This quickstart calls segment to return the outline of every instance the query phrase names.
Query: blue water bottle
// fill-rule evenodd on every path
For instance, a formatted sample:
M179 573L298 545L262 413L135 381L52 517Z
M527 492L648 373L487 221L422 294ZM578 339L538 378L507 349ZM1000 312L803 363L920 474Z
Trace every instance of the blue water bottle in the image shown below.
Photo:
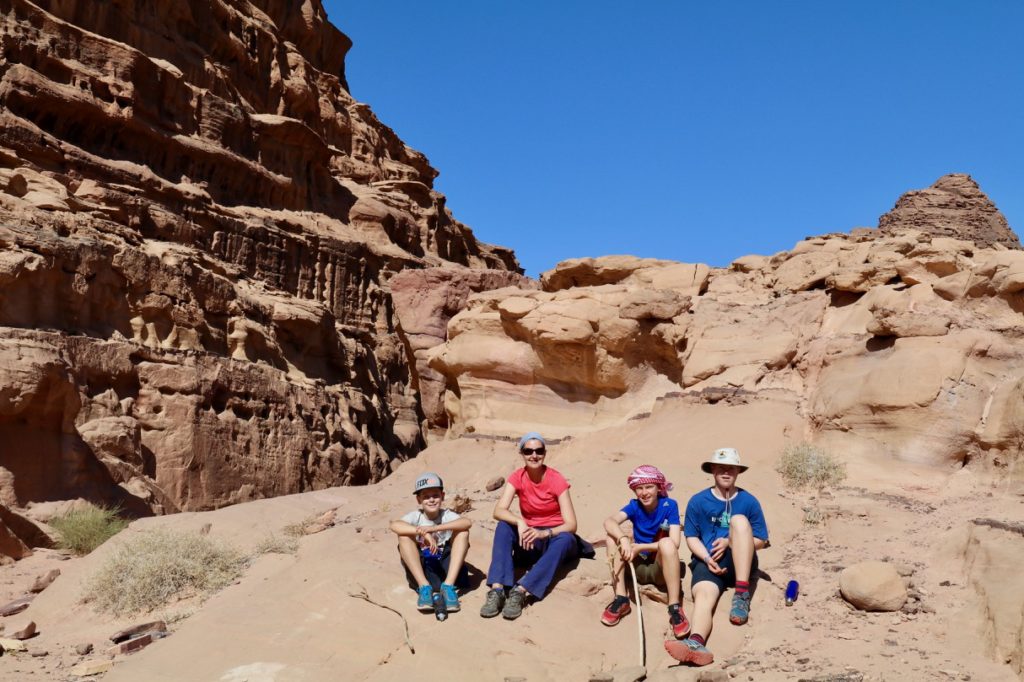
M785 593L785 600L786 606L791 606L797 600L799 592L799 583L795 580L790 580L787 585Z
M432 598L432 603L436 620L440 621L444 621L448 616L447 606L443 597L439 592L434 592Z

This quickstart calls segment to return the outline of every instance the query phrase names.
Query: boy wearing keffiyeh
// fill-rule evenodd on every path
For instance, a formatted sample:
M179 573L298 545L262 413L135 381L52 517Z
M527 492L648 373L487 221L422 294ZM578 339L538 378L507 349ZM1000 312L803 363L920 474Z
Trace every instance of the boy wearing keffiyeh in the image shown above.
M650 465L642 465L632 471L626 482L636 495L629 503L606 519L604 524L607 534L606 544L613 561L615 599L605 608L600 621L607 626L615 625L632 610L627 596L624 567L626 561L632 562L639 583L656 585L667 590L669 620L675 638L684 638L690 631L690 625L681 606L681 573L679 555L681 540L681 525L678 503L667 496L672 487L660 470ZM632 524L632 535L626 534L620 525L628 519Z

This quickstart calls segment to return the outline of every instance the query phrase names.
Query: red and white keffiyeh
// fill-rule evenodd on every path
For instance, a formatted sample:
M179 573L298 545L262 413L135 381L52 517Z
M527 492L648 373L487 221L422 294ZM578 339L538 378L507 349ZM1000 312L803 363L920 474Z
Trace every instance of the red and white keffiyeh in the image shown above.
M673 489L673 485L667 481L665 476L657 467L650 465L641 465L634 469L630 474L627 482L629 487L635 490L638 486L646 484L654 484L658 486L659 496L663 497L667 497L669 491Z

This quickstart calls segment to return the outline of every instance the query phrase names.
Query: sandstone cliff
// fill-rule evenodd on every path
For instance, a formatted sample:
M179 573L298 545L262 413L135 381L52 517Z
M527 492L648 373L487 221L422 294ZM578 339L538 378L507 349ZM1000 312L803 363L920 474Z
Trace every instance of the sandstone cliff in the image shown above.
M343 60L351 41L327 22L320 0L195 0L161 3L0 0L0 444L0 504L4 555L18 555L40 535L19 510L37 502L83 496L141 513L210 508L248 499L378 479L424 445L415 361L401 336L388 281L401 270L444 265L456 279L475 269L488 272L469 289L522 282L512 251L479 243L468 228L454 219L432 184L437 172L347 92Z
M1024 347L1019 334L1024 306L1024 251L1007 249L1001 242L1016 240L1009 228L996 239L991 231L981 243L899 226L884 219L885 227L810 238L774 256L745 256L725 268L616 256L563 262L542 277L543 291L504 289L477 294L449 326L449 341L430 352L430 365L447 377L446 405L455 432L514 433L524 423L550 434L571 434L612 425L650 412L659 397L681 393L698 402L770 399L793 402L804 416L806 437L822 440L842 436L844 452L944 465L978 459L1012 473L1024 434ZM975 187L970 201L943 203L939 214L954 233L978 239L978 215L991 215L991 203L966 176L946 176L935 187Z

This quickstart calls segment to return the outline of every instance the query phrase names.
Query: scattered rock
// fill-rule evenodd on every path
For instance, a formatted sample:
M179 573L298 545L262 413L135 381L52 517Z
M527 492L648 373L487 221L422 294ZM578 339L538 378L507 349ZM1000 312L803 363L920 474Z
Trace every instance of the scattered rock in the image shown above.
M89 643L79 643L74 646L74 649L77 655L81 656L85 656L93 652L93 644Z
M729 682L729 676L727 672L723 670L701 670L696 677L696 682Z
M60 569L54 568L44 574L37 577L33 583L29 590L32 593L40 593L53 583L61 574Z
M860 610L871 611L897 611L907 602L907 590L896 569L892 564L878 561L865 561L846 568L840 575L840 591L845 600Z
M26 645L19 640L8 638L0 638L0 649L7 651L26 651L27 649Z
M48 650L34 650L30 652L31 657L39 658L48 656Z
M37 634L37 627L35 621L27 621L29 622L16 624L7 634L11 639L24 640L31 638Z
M152 634L145 634L114 645L106 650L106 653L111 656L124 655L136 652L147 646L153 642L154 638Z
M113 666L113 662L109 660L101 660L97 659L83 662L70 669L69 674L79 676L91 676L101 674L110 671Z
M35 596L34 594L30 594L11 601L0 607L0 616L7 617L17 614L27 609L30 603L34 600Z
M118 631L109 637L110 641L114 643L120 643L136 636L155 632L166 631L167 627L165 621L159 620L135 625ZM91 644L89 646L91 651Z
M472 500L467 496L460 494L456 494L452 499L450 507L454 513L463 514L473 509Z
M505 484L505 480L503 476L498 476L491 479L486 483L485 488L486 492L492 492L497 490Z

